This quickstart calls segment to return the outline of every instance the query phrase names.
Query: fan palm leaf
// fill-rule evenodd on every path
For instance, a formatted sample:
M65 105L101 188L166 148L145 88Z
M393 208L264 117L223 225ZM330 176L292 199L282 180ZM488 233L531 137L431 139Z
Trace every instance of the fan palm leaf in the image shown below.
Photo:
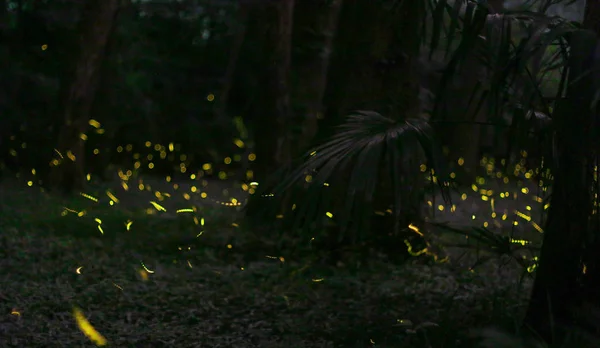
M493 126L507 136L505 144L514 144L509 151L520 150L526 141L515 141L516 137L541 137L552 133L552 106L548 101L562 99L566 88L567 71L565 67L569 49L567 37L579 28L579 24L562 18L529 11L505 11L500 14L490 15L486 2L459 0L432 0L430 7L434 23L428 44L430 58L441 42L440 35L445 34L445 47L444 56L447 60L434 96L432 105L428 108L431 112L430 120L434 126L455 122L448 118L448 106L453 103L455 90L451 87L460 72L473 68L473 58L485 72L472 89L463 113L468 116L466 120L474 120L482 108L486 107L487 120L483 123ZM549 99L542 90L542 85L549 74L560 76L554 97ZM539 71L531 71L531 63L548 51L552 52L549 59L542 59ZM508 153L506 159L516 158L513 153ZM553 159L547 157L545 163L553 163ZM544 114L538 113L542 109Z
M399 221L399 216L411 206L410 197L419 188L417 175L425 175L419 171L419 162L426 163L434 170L445 198L449 200L447 192L447 174L440 149L433 136L433 131L426 121L418 119L398 121L385 117L378 113L370 111L358 111L348 117L330 140L306 154L305 159L295 168L289 171L279 173L279 179L276 184L265 187L262 191L263 197L254 201L255 205L266 197L276 204L259 204L268 209L278 209L270 213L289 214L293 216L293 228L307 228L311 223L321 221L327 215L339 223L342 231L354 231L368 229L368 222L373 213L378 194L385 185L385 196L391 196L390 204L393 208L394 221Z

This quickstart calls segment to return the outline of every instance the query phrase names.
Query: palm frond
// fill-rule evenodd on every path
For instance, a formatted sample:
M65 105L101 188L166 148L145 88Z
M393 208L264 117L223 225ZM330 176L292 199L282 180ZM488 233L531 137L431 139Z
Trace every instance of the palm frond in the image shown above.
M489 15L489 9L485 3L470 1L455 0L452 5L447 1L434 1L432 8L432 19L435 24L428 47L430 57L439 44L442 33L447 31L445 56L450 51L450 47L456 46L446 67L447 77L441 84L440 90L445 90L450 79L461 65L466 57L475 52L488 71L506 75L495 76L491 80L505 81L508 77L512 79L524 70L528 61L538 52L562 37L567 33L577 29L576 25L559 17L550 17L543 14L529 11L506 11L501 14ZM517 38L513 34L527 32L516 47L514 42ZM444 26L445 20L444 16L448 16L451 20ZM454 35L457 31L461 35Z
M441 42L441 35L447 31L445 55L450 54L439 83L433 95L430 120L434 124L454 123L448 116L461 112L461 121L473 121L484 113L487 118L484 123L494 126L509 137L507 144L512 144L511 152L526 142L514 140L513 136L544 137L551 132L551 106L542 87L548 74L561 75L554 99L560 99L565 94L567 74L565 67L569 50L567 39L570 34L578 29L578 24L559 17L528 11L505 11L501 14L490 15L486 2L464 1L441 1L433 1L431 13L434 22L439 22L434 28L428 48L430 58ZM471 88L464 110L453 110L455 91L453 87L461 73L473 74L464 70L476 68L475 63L484 72ZM547 117L542 117L536 111L544 110ZM533 63L540 69L534 71L530 70ZM518 157L507 154L506 159ZM549 157L545 163L553 163ZM538 59L549 55L549 59Z
M281 177L272 187L263 188L263 193L272 194L271 198L275 203L270 208L275 208L287 219L293 219L292 228L307 228L312 223L317 223L326 217L326 213L340 224L341 229L354 231L367 228L382 189L391 197L390 204L396 219L409 208L411 194L420 189L418 177L424 175L419 169L419 163L425 163L434 170L445 198L449 201L447 181L448 175L441 151L434 138L432 129L426 121L418 119L396 121L371 111L358 111L348 117L329 141L309 152L298 166L286 173L280 173Z
M539 245L522 245L518 243L513 243L512 239L512 235L499 234L484 227L475 227L457 228L445 223L430 222L429 224L438 228L441 233L446 232L460 236L467 237L469 242L461 243L447 243L443 245L446 247L454 247L464 249L474 249L478 251L484 251L492 255L490 256L481 256L472 267L473 268L490 260L494 256L498 257L503 256L509 257L522 266L525 272L531 266L533 259L529 260L522 257L517 252L522 251L535 252L539 252Z

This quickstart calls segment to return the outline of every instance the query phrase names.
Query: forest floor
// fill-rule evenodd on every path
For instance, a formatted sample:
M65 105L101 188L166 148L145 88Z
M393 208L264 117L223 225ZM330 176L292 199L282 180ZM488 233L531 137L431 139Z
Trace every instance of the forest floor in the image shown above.
M423 256L400 266L376 258L358 268L321 265L311 259L276 253L272 239L241 227L239 207L231 202L243 202L245 192L229 183L213 182L178 182L177 187L154 178L130 184L127 191L119 184L91 187L86 196L62 198L9 180L0 184L0 347L86 347L103 338L114 347L474 347L478 329L493 325L510 329L517 326L526 307L531 279L515 263L505 266L502 258L491 259L484 268L471 268L458 262L434 263ZM490 228L504 234L515 222L514 210L537 214L544 208L530 203L534 188L513 187L507 199L481 200L481 184L463 200L460 192L453 194L456 209L437 210L434 220L464 226L482 225L495 210L499 218L489 220ZM506 188L491 183L485 190L495 190L494 197ZM80 309L85 319L73 314Z

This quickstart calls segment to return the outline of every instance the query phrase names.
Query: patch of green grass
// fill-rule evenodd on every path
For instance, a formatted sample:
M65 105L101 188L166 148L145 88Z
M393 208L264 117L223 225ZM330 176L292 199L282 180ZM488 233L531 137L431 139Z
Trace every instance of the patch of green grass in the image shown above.
M72 314L73 306L80 308L93 326L114 347L432 347L475 347L470 330L492 324L515 325L524 308L527 292L518 286L518 278L502 271L479 273L456 268L449 264L423 264L418 257L401 267L375 259L357 269L314 264L314 259L270 247L278 243L244 229L227 208L205 207L193 214L205 223L196 225L187 214L152 214L98 203L82 198L60 198L28 188L3 188L4 192L10 191L10 199L0 203L0 302L4 311L0 324L0 347L66 347L93 346L80 330ZM73 212L62 215L66 207L74 211L87 211L82 217ZM128 231L127 220L132 222Z

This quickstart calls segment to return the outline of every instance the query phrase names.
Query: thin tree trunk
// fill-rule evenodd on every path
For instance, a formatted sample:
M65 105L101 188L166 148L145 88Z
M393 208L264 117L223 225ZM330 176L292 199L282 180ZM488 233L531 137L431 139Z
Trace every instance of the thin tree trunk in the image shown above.
M481 97L481 88L477 83L481 81L482 71L482 65L474 53L465 58L462 71L461 82L457 95L467 96L461 101L452 99L450 107L452 111L451 116L453 120L463 122L454 128L450 134L449 145L449 154L452 161L457 160L460 156L464 161L461 170L463 178L458 177L467 183L471 183L475 177L480 161L480 146L482 139L482 135L493 132L493 129L487 129L482 126L476 124L472 124L471 121L480 122L485 122L488 118L486 104L476 111L477 104ZM503 12L504 0L490 0L488 3L490 14ZM473 93L472 105L467 105L471 95ZM491 23L487 23L486 26L494 25Z
M350 112L357 110L372 110L394 119L399 120L419 116L420 111L419 94L419 81L417 71L417 63L421 41L422 20L424 20L425 1L405 1L384 3L367 0L345 0L341 11L338 26L338 30L326 90L325 105L327 109L327 116L320 120L317 138L322 141L330 137L334 126L341 123ZM360 31L355 27L360 23Z
M583 27L596 33L600 35L600 1L596 0L586 0L583 23Z
M117 26L113 25L106 46L103 61L99 69L100 73L97 79L96 86L96 90L90 111L90 118L94 119L100 122L105 132L101 137L92 135L89 137L100 138L96 143L90 143L98 148L99 154L94 154L91 160L86 157L86 167L93 178L97 177L101 181L112 179L110 171L113 170L112 165L114 164L116 147L118 140L116 136L124 122L120 117L115 117L114 110L114 105L118 105L118 88L115 87L123 77L119 73L117 66L116 55L120 52L122 52L123 44L116 32ZM132 4L131 0L121 0L121 7L119 10L119 16L130 18L137 15L137 8ZM125 110L120 110L117 112L122 112Z
M9 19L9 15L7 9L7 5L8 5L6 0L0 0L0 41L5 42L10 42L9 38L10 36ZM8 84L3 81L5 80L4 76L7 72L1 71L0 73L0 77L2 80L0 87L0 111L3 108L9 99ZM0 51L0 65L5 67L3 70L10 67L10 44L5 44L3 48ZM16 81L11 81L10 85L10 89L14 91L14 82ZM5 90L5 86L7 87ZM1 138L0 141L1 144Z
M266 76L266 94L263 99L264 107L262 119L255 120L257 124L255 134L256 158L256 179L265 180L273 170L290 165L291 158L290 129L291 120L290 99L288 82L290 66L294 0L283 0L266 6L271 6L273 11L267 14L272 20L268 33L269 47L268 52L270 56L265 63L267 67Z
M241 2L239 9L238 18L238 22L228 61L225 74L219 95L217 95L215 113L217 124L224 125L230 123L230 119L226 116L226 111L230 93L233 85L234 77L241 51L246 35L246 28L248 16L248 5Z
M311 52L311 57L298 68L299 90L295 94L306 107L302 124L302 132L293 155L296 155L307 149L316 135L318 128L318 119L323 118L323 100L327 84L329 68L334 39L337 29L339 15L343 0L321 0L315 6L314 2L304 11L310 22L308 26L313 34L317 36L316 40L309 40L310 44L318 47L317 52ZM305 23L301 24L306 27Z
M79 52L73 66L72 74L61 81L61 109L63 125L60 130L57 149L58 154L50 174L50 186L69 192L83 187L84 181L84 142L82 136L87 130L91 106L94 98L98 72L105 54L107 43L117 15L121 0L88 0L84 7L80 23Z
M274 99L276 103L277 125L278 135L275 156L275 163L283 166L288 165L291 159L290 129L291 123L291 112L289 86L288 82L289 78L291 59L291 47L293 20L294 0L283 0L279 7L278 35L277 36L275 50L277 53L275 58L276 70L275 80Z
M9 26L7 0L0 0L0 37L1 39L7 30L8 32Z

